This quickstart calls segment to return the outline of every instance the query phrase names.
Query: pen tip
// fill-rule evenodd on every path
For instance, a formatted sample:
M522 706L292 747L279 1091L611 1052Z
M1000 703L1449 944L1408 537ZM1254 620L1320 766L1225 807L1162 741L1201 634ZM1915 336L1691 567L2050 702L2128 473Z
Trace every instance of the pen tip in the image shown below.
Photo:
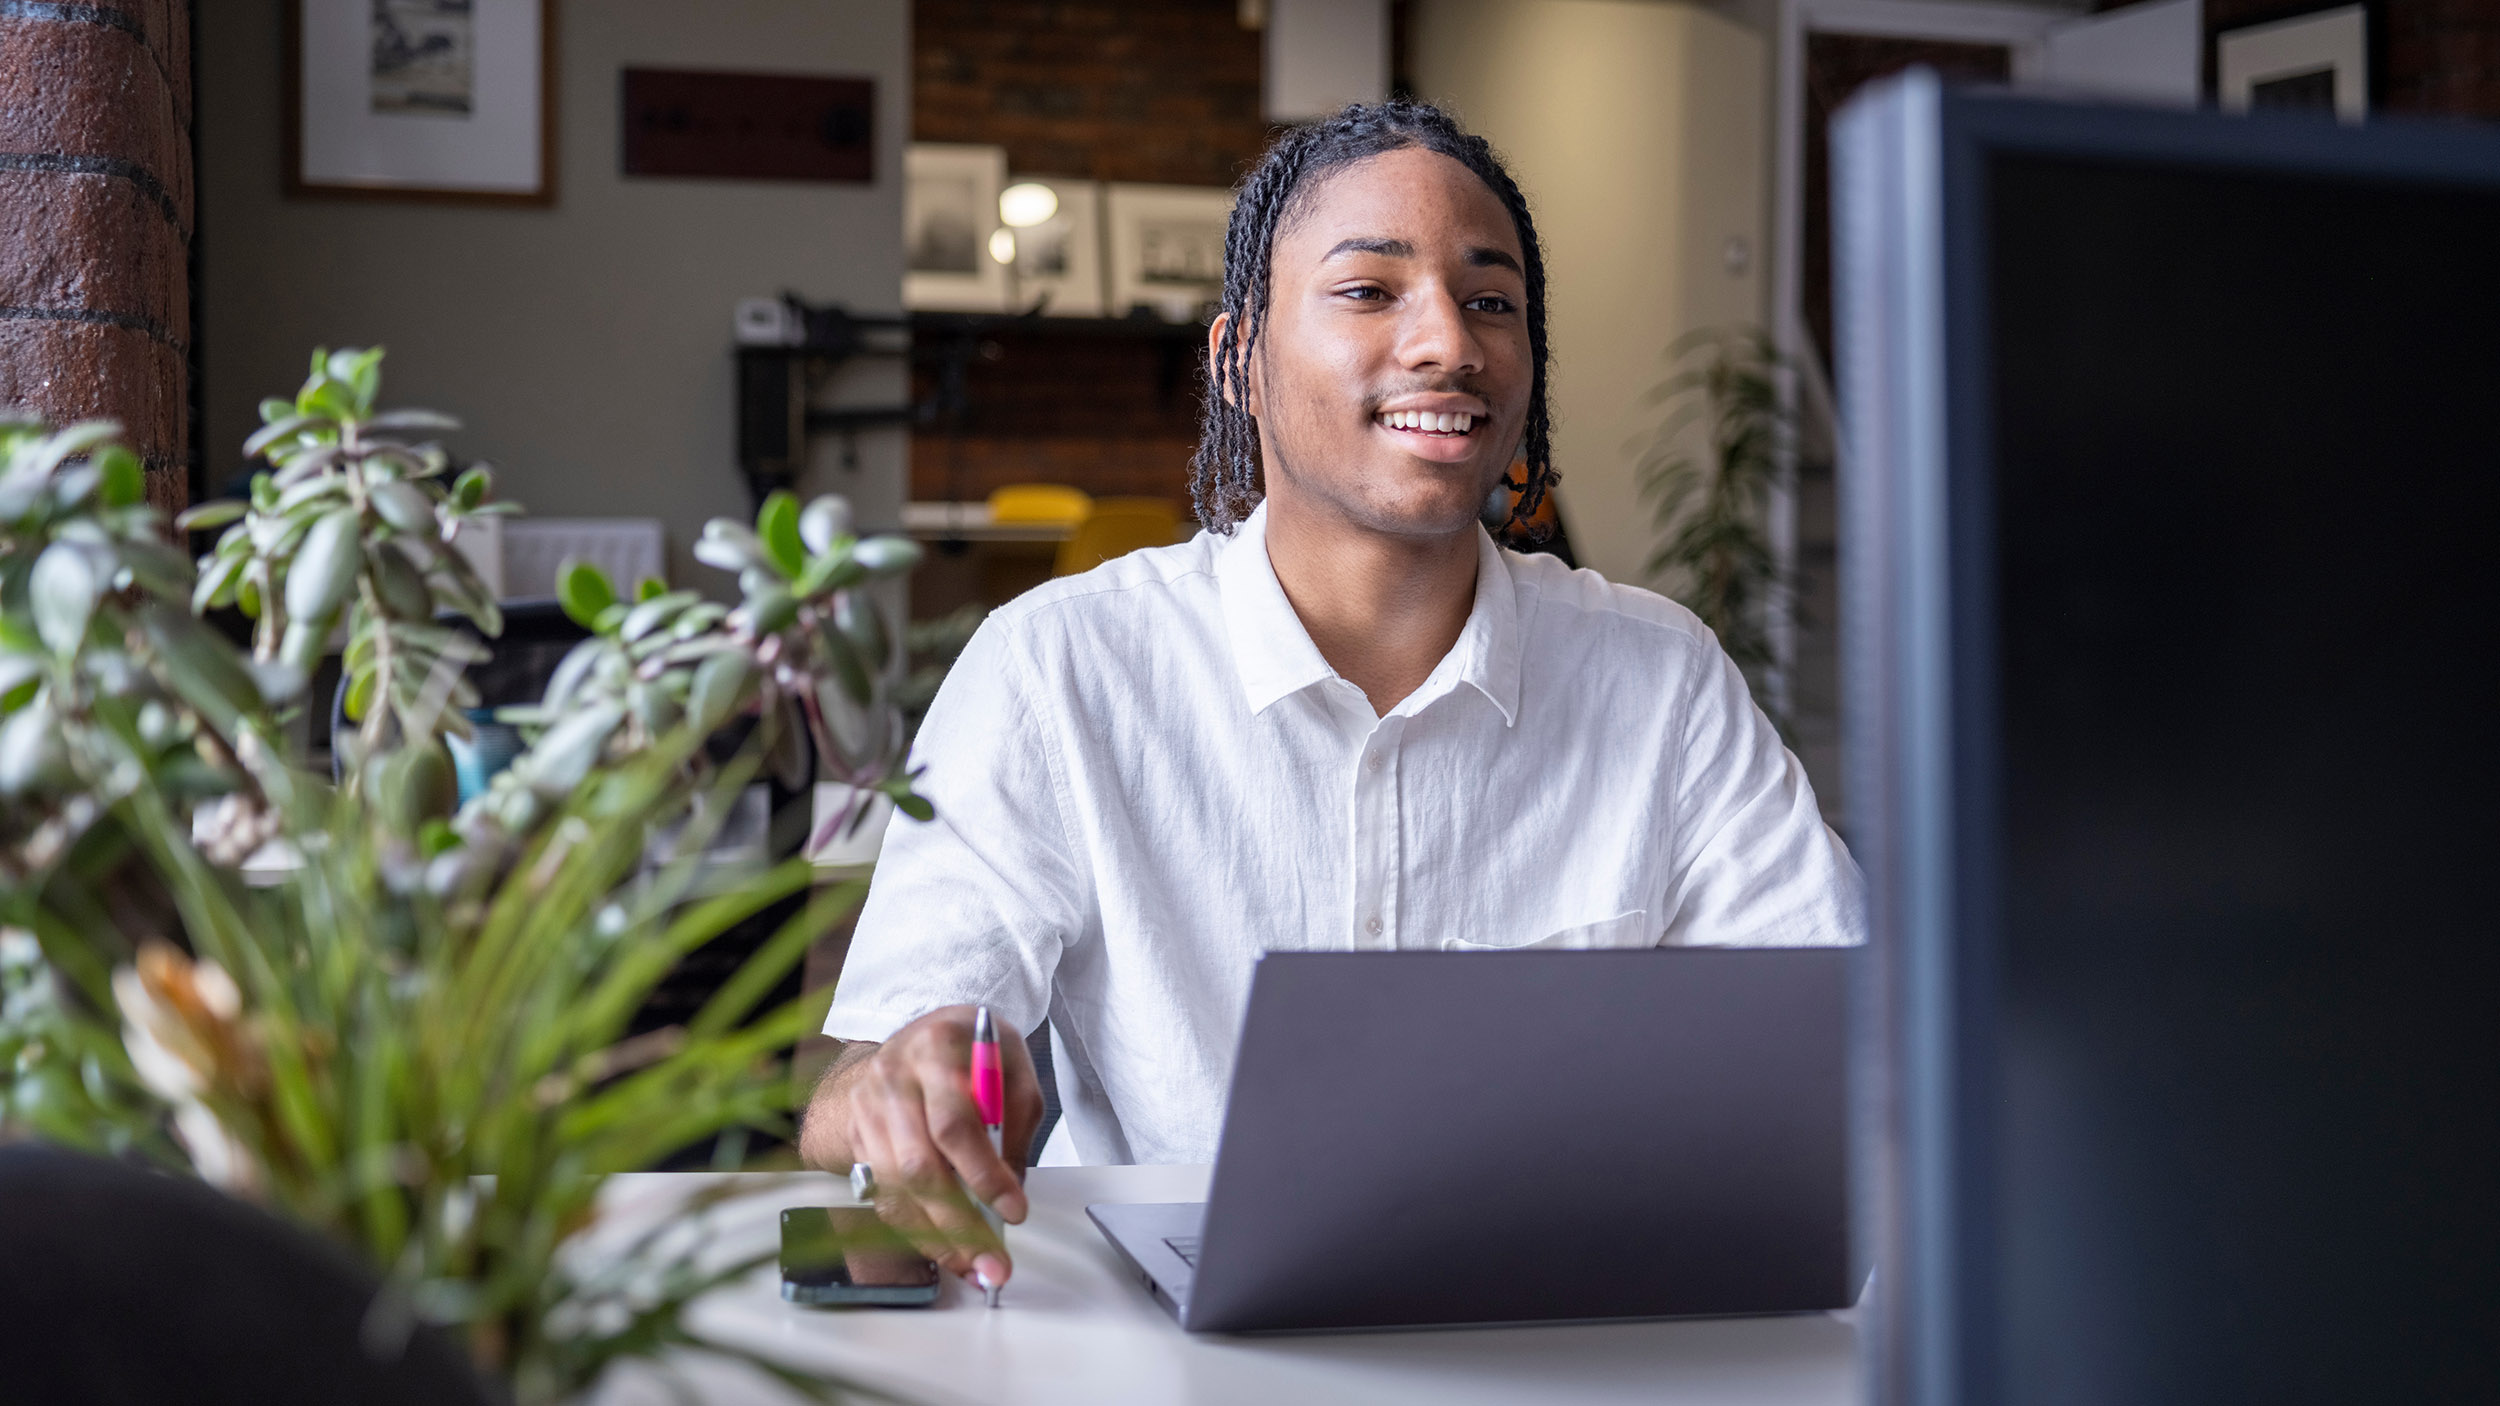
M977 1043L997 1043L997 1037L993 1018L988 1007L984 1005L977 1008L974 1038Z

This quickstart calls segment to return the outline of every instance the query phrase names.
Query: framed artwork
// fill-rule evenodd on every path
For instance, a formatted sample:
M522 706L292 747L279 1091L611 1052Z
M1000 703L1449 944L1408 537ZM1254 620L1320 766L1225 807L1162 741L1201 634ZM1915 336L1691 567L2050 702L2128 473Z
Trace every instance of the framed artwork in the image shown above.
M289 194L542 206L555 201L557 56L554 0L290 0L286 7L285 183Z
M1109 185L1104 203L1108 237L1108 314L1122 317L1138 306L1148 307L1167 320L1181 323L1197 317L1206 305L1221 300L1225 239L1233 195L1223 188L1130 184Z
M906 151L904 206L904 305L915 310L995 312L1007 308L1011 250L993 238L1003 231L998 200L1005 184L1006 156L1001 146L912 143Z
M2369 18L2366 5L2354 4L2220 32L2215 36L2217 97L2226 110L2308 111L2357 122L2366 115L2371 98L2369 75Z
M1016 176L1002 195L1000 211L1015 241L1010 304L1021 311L1037 307L1045 316L1100 317L1104 312L1100 187L1095 181L1056 177Z

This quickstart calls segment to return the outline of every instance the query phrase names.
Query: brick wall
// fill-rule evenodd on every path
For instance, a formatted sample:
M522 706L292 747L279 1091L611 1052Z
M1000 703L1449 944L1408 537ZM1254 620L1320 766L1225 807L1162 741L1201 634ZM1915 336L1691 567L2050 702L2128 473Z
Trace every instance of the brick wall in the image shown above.
M2388 0L2384 8L2381 103L2390 111L2500 119L2500 4L2492 0ZM2208 14L2229 9L2228 0L2209 0Z
M119 420L148 466L150 499L171 509L187 500L187 349L190 340L188 258L193 219L189 8L179 0L88 0L79 4L20 3L0 7L0 405L22 406L57 422L102 417Z
M1003 145L1013 171L1120 181L1230 186L1266 145L1267 127L1261 116L1262 36L1239 25L1236 0L914 0L913 137L919 140Z
M1010 171L1115 181L1230 186L1263 151L1271 131L1261 115L1262 36L1238 23L1236 0L914 0L913 139L990 144L1006 148ZM1186 504L1186 462L1197 437L1196 353L1189 350L1177 361L1155 341L999 337L966 377L972 415L957 433L919 433L912 438L912 498L979 498L1002 483L1066 481L1093 493L1167 496Z
M978 499L1005 483L1070 482L1093 494L1186 497L1187 461L1196 445L1198 420L1196 347L1149 339L1001 334L989 338L964 373L968 413L960 426L914 435L911 496L916 499ZM916 368L915 397L936 391L931 367Z

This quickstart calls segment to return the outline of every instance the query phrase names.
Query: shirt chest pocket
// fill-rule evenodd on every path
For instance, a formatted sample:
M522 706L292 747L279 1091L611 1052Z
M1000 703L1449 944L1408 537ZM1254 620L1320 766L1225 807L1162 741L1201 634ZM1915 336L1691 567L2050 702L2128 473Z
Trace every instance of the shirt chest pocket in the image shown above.
M1659 935L1649 922L1647 910L1635 910L1598 921L1560 929L1529 941L1513 943L1481 942L1446 936L1440 943L1443 951L1469 951L1482 952L1640 948L1655 946Z

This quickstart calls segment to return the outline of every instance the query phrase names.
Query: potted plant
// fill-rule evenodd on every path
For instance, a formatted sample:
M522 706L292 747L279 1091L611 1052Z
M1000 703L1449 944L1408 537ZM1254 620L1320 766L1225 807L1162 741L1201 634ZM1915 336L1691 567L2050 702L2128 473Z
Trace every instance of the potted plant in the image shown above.
M830 1384L694 1336L680 1310L753 1264L711 1265L657 1237L598 1263L570 1251L597 1221L601 1179L730 1128L787 1133L793 1098L785 1051L821 1021L824 993L759 1010L776 983L864 893L863 881L818 891L684 1024L629 1037L634 1010L675 961L744 917L812 888L804 858L725 873L702 843L759 769L807 766L925 817L903 768L905 652L866 587L916 560L908 540L857 536L841 499L769 498L753 524L713 521L695 552L738 576L734 607L650 583L626 593L583 563L562 572L562 605L589 631L533 708L507 710L529 745L485 792L456 805L443 737L462 731L477 643L445 614L497 633L497 607L450 542L466 517L501 511L485 468L451 474L438 414L377 408L381 350L320 353L295 397L266 401L248 450L271 460L246 501L202 504L182 524L225 531L197 564L163 543L134 460L105 425L0 427L0 1118L0 1131L185 1168L349 1245L384 1278L368 1332L441 1324L522 1402L571 1399L621 1359L678 1350L722 1351L817 1392ZM342 636L348 735L340 784L307 771L284 729L325 646ZM230 604L253 622L248 653L200 619ZM716 763L706 740L737 718L753 718L748 746ZM241 861L275 844L290 860L275 882L247 880Z
M1775 661L1772 628L1774 613L1790 609L1790 595L1768 537L1769 495L1781 482L1796 420L1778 385L1782 356L1760 332L1706 329L1679 339L1666 354L1678 370L1649 397L1668 406L1667 416L1637 465L1643 495L1653 498L1661 540L1646 565L1653 580L1708 625L1776 720L1782 715L1765 697L1762 677Z

